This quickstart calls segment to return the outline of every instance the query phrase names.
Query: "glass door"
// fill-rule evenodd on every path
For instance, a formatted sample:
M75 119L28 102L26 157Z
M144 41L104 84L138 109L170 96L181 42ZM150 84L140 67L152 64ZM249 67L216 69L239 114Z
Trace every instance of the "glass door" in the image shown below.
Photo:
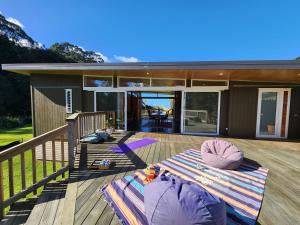
M126 125L125 120L126 120L124 111L125 112L126 111L125 94L124 92L96 92L95 95L95 111L99 111L110 112L112 113L112 117L107 119L109 120L107 121L108 125L113 127L118 130L126 130Z
M287 129L288 117L289 101L290 91L282 89L260 89L259 92L258 103L257 120L256 137L283 138L287 137Z
M202 134L213 134L217 135L219 132L219 120L220 98L220 92L185 92L183 96L183 108L182 112L183 116L182 125L183 129L183 133Z

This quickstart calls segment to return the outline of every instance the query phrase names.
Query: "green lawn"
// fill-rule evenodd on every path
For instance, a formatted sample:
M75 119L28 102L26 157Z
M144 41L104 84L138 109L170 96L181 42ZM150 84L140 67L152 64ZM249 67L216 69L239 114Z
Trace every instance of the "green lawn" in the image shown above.
M19 128L12 129L6 130L0 129L0 146L5 145L11 142L16 141L22 140L24 141L28 140L32 138L32 126L30 125L26 125L26 126Z
M13 141L20 140L26 141L32 138L32 126L28 125L21 128L12 129L8 130L0 130L0 145L4 145L9 143ZM13 158L14 171L13 169L14 177L14 190L15 194L21 191L21 174L20 155ZM26 177L26 182L27 188L33 184L32 179L32 161L31 157L33 151L29 150L25 152ZM7 199L9 196L9 192L8 169L8 161L3 161L3 174L4 178L3 182L4 188L4 199ZM38 181L43 178L43 166L42 161L38 160L36 164L37 178ZM47 174L52 174L52 162L47 162ZM57 169L60 169L60 163L56 164ZM39 193L43 190L40 188L37 193ZM31 194L29 197L33 195ZM8 211L8 209L5 210Z

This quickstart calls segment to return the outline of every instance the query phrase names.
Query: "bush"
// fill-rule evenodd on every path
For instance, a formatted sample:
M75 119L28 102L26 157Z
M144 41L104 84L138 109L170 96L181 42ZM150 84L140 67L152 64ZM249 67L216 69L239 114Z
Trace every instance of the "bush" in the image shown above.
M6 116L8 117L0 117L0 129L8 129L20 127L26 124L32 123L31 122L31 118L29 117L10 117Z

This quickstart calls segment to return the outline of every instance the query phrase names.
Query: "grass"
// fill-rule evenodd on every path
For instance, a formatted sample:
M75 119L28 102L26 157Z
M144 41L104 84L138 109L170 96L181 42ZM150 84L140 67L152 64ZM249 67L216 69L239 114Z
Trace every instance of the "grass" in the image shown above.
M5 129L0 129L0 146L8 144L14 141L24 141L28 140L32 138L32 126L30 125L26 125L26 126L19 128L4 130Z
M32 128L29 124L25 126L20 128L5 130L4 129L0 130L0 145L5 145L9 143L14 141L21 140L26 141L32 139ZM20 155L16 155L18 156L13 157L13 161L14 193L16 194L22 190L21 185L21 170ZM25 168L26 186L28 187L33 184L32 179L32 151L28 149L25 153ZM9 198L9 190L8 167L8 162L7 160L2 163L3 167L3 181L4 199ZM43 164L41 160L37 160L36 162L37 182L43 178ZM46 165L47 167L47 174L53 173L52 166L52 162L48 161ZM57 170L60 169L60 163L57 161L56 166ZM38 189L38 194L40 194L43 188L42 187ZM32 193L26 197L32 197L33 195ZM10 209L6 207L5 212L6 212Z

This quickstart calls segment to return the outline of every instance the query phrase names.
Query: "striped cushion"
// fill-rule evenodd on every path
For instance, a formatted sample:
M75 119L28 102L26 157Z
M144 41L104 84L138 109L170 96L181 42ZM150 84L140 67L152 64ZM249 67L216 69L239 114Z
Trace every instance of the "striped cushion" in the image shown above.
M186 180L194 182L213 194L224 200L226 204L227 218L227 224L255 224L261 207L268 170L264 168L246 164L242 164L236 171L226 170L222 170L212 167L210 167L203 163L200 151L191 149L163 161L157 165ZM145 214L144 203L144 180L146 176L144 171L139 171L134 174L112 182L102 188L102 190L106 199L114 209L119 218L125 224L148 224Z

